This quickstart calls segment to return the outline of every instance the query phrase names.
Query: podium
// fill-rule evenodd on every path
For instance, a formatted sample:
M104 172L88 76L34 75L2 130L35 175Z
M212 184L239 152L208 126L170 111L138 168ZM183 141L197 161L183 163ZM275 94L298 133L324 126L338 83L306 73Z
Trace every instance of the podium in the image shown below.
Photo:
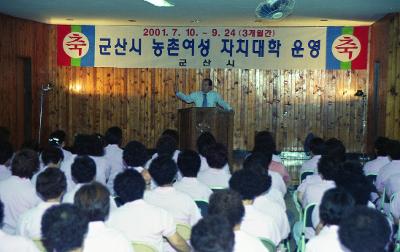
M192 107L178 110L178 118L179 144L180 150L187 149L197 150L196 143L198 137L204 132L208 132L212 133L218 142L223 144L227 147L229 158L231 161L233 146L233 126L234 112L221 109L222 108L202 108Z

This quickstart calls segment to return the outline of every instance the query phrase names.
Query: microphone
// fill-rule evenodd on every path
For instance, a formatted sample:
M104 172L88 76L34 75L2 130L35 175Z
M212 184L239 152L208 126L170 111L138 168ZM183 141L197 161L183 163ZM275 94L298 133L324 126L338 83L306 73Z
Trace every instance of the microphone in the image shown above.
M47 92L51 91L54 87L55 86L51 83L46 83L48 84L42 85L42 92Z

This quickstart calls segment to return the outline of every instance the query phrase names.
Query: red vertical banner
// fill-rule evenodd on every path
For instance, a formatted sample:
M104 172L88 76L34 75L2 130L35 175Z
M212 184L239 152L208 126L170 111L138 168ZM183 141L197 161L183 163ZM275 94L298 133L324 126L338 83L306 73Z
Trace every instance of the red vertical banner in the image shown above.
M361 50L359 56L352 61L352 69L356 70L357 69L367 69L368 58L369 42L369 27L367 26L362 26L358 27L354 27L353 35L359 39L361 46Z
M71 26L69 25L58 25L57 28L57 64L63 66L70 66L71 64L71 59L65 52L63 47L63 43L65 36L71 32Z

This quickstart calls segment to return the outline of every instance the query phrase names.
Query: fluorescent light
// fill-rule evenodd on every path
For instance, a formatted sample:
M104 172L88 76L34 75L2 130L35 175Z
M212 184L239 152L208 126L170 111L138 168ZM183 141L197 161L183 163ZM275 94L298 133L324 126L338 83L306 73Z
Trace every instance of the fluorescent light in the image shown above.
M160 7L172 7L175 5L165 0L143 0L155 6Z

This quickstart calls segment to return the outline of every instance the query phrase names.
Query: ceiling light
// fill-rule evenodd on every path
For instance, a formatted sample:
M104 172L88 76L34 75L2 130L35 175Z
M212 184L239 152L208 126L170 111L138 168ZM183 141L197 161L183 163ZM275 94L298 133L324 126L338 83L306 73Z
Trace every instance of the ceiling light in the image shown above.
M191 23L200 23L200 20L198 19L194 19L196 20L191 20Z
M143 0L155 6L160 7L172 7L175 5L165 0Z

